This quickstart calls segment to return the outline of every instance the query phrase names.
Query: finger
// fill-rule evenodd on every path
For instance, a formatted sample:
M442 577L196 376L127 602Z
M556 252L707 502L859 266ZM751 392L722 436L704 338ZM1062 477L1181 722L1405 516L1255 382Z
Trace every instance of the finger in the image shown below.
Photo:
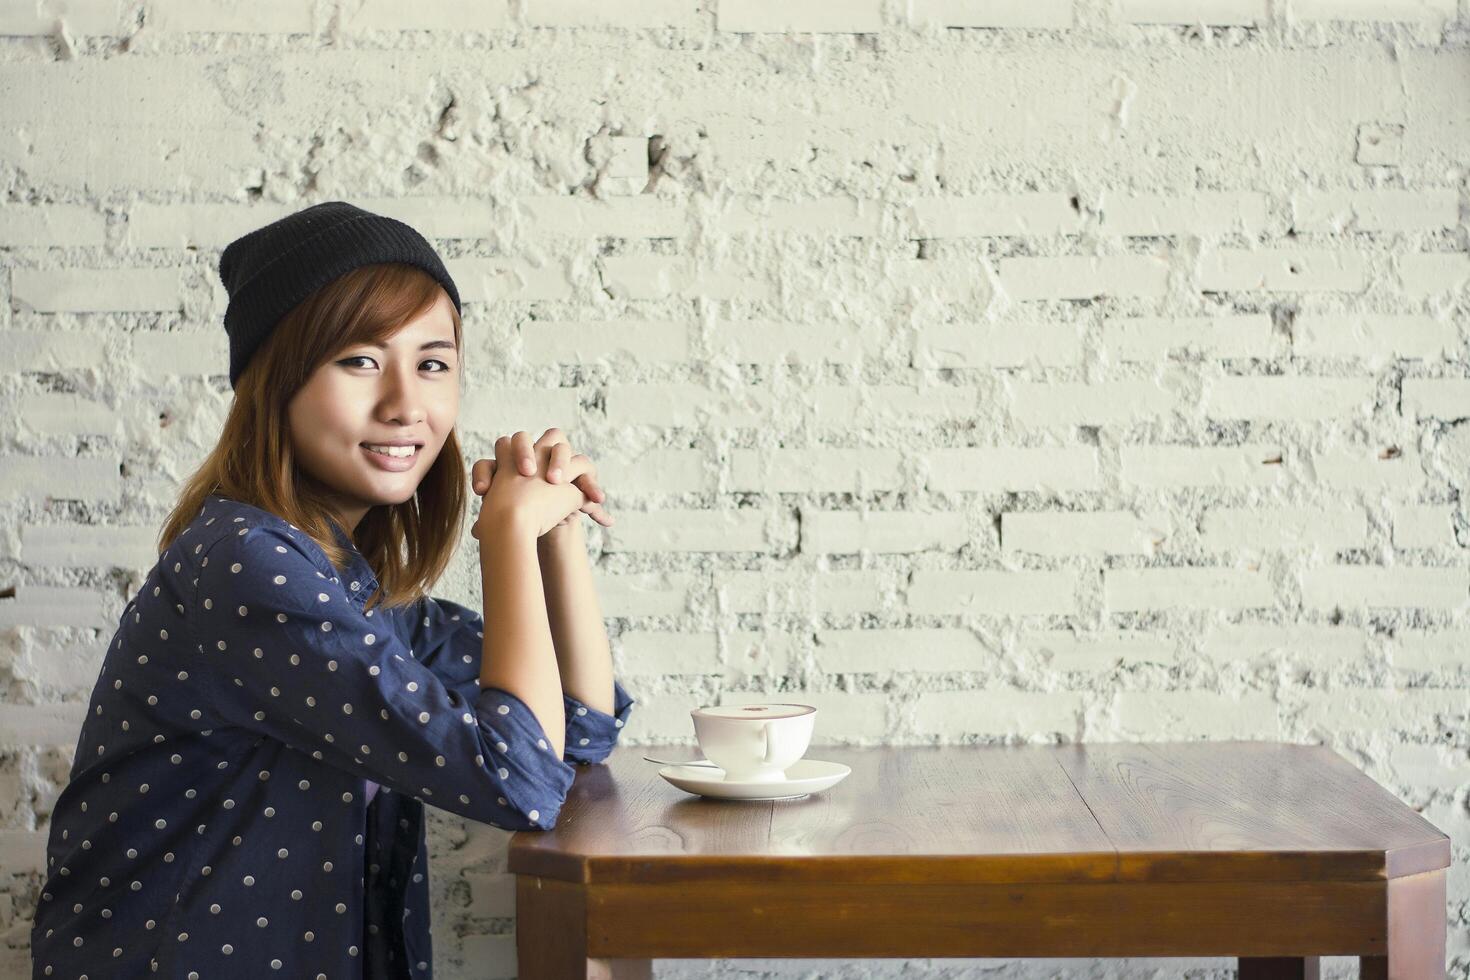
M495 441L494 454L497 462L509 459L512 451L511 446L511 436L501 436Z
M602 505L583 494L582 502L578 509L582 513L599 520L598 514L601 513L605 514L605 510Z
M567 468L569 472L579 477L584 476L590 476L595 480L597 473L596 467L585 453L576 453L570 457Z
M472 490L479 495L489 488L493 461L481 458L472 465L471 474L471 482Z
M527 476L534 476L537 472L535 449L530 434L522 430L515 433L512 437L511 449L517 460L517 466L520 472Z
M540 454L549 452L551 448L558 444L567 442L564 436L560 435L560 429L548 429L546 433L533 444L533 449L538 455L538 459L548 458Z
M605 502L606 496L600 485L596 482L595 474L585 473L576 478L573 482L590 500L599 503Z
M571 457L571 448L568 442L558 442L553 445L547 475L548 482L558 482L561 478Z

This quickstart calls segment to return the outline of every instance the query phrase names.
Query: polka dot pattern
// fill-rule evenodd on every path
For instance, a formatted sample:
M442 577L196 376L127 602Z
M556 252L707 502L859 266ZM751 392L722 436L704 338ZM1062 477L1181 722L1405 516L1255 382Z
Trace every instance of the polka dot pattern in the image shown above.
M633 701L616 681L612 716L566 696L565 755L558 760L538 719L514 693L478 685L484 625L478 612L431 597L401 609L364 609L380 588L371 568L339 531L350 564L340 571L305 533L262 509L211 496L200 514L166 550L120 618L81 728L74 783L55 805L46 853L46 877L33 916L32 951L46 976L223 976L269 974L289 977L432 976L424 803L507 830L552 828L579 763L600 761L612 748ZM342 878L345 869L364 869L361 889ZM397 922L373 921L374 910L398 909Z

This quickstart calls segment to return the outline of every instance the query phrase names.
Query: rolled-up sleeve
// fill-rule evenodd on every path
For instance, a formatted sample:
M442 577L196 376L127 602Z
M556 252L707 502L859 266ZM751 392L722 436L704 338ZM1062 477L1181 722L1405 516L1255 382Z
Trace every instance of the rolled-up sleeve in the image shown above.
M320 571L299 537L281 527L249 527L211 544L203 558L189 620L216 713L228 724L267 735L322 761L454 813L511 830L552 828L576 773L573 766L555 756L541 724L523 701L505 690L449 684L412 654L384 616L372 617L356 606L341 585Z
M563 692L566 723L565 760L574 763L586 764L599 763L607 757L615 746L619 733L625 725L635 700L629 696L618 680L614 677L614 713L609 714L591 707Z
M474 610L449 600L436 597L426 597L418 604L413 620L410 643L416 657L437 674L446 687L472 693L476 688L483 645L483 617ZM572 763L590 764L603 761L611 752L636 700L630 696L618 680L613 678L613 714L602 712L563 692L566 733L563 760Z

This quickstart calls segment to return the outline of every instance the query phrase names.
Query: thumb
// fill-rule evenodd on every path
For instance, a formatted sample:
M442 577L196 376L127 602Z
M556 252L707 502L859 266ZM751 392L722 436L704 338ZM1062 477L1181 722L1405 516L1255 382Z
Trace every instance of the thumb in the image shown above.
M496 467L496 461L491 459L488 463L489 473L484 477L476 477L472 482L472 491L478 495L482 496L487 493L494 476Z

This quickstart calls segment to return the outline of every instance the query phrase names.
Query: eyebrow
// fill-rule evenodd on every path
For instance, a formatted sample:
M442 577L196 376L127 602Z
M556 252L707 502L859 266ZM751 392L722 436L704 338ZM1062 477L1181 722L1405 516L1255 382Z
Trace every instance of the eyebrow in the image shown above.
M445 349L456 350L456 346L453 341L447 340L436 340L425 343L420 346L419 350L437 349ZM368 343L364 345L380 350L386 350L385 345Z

